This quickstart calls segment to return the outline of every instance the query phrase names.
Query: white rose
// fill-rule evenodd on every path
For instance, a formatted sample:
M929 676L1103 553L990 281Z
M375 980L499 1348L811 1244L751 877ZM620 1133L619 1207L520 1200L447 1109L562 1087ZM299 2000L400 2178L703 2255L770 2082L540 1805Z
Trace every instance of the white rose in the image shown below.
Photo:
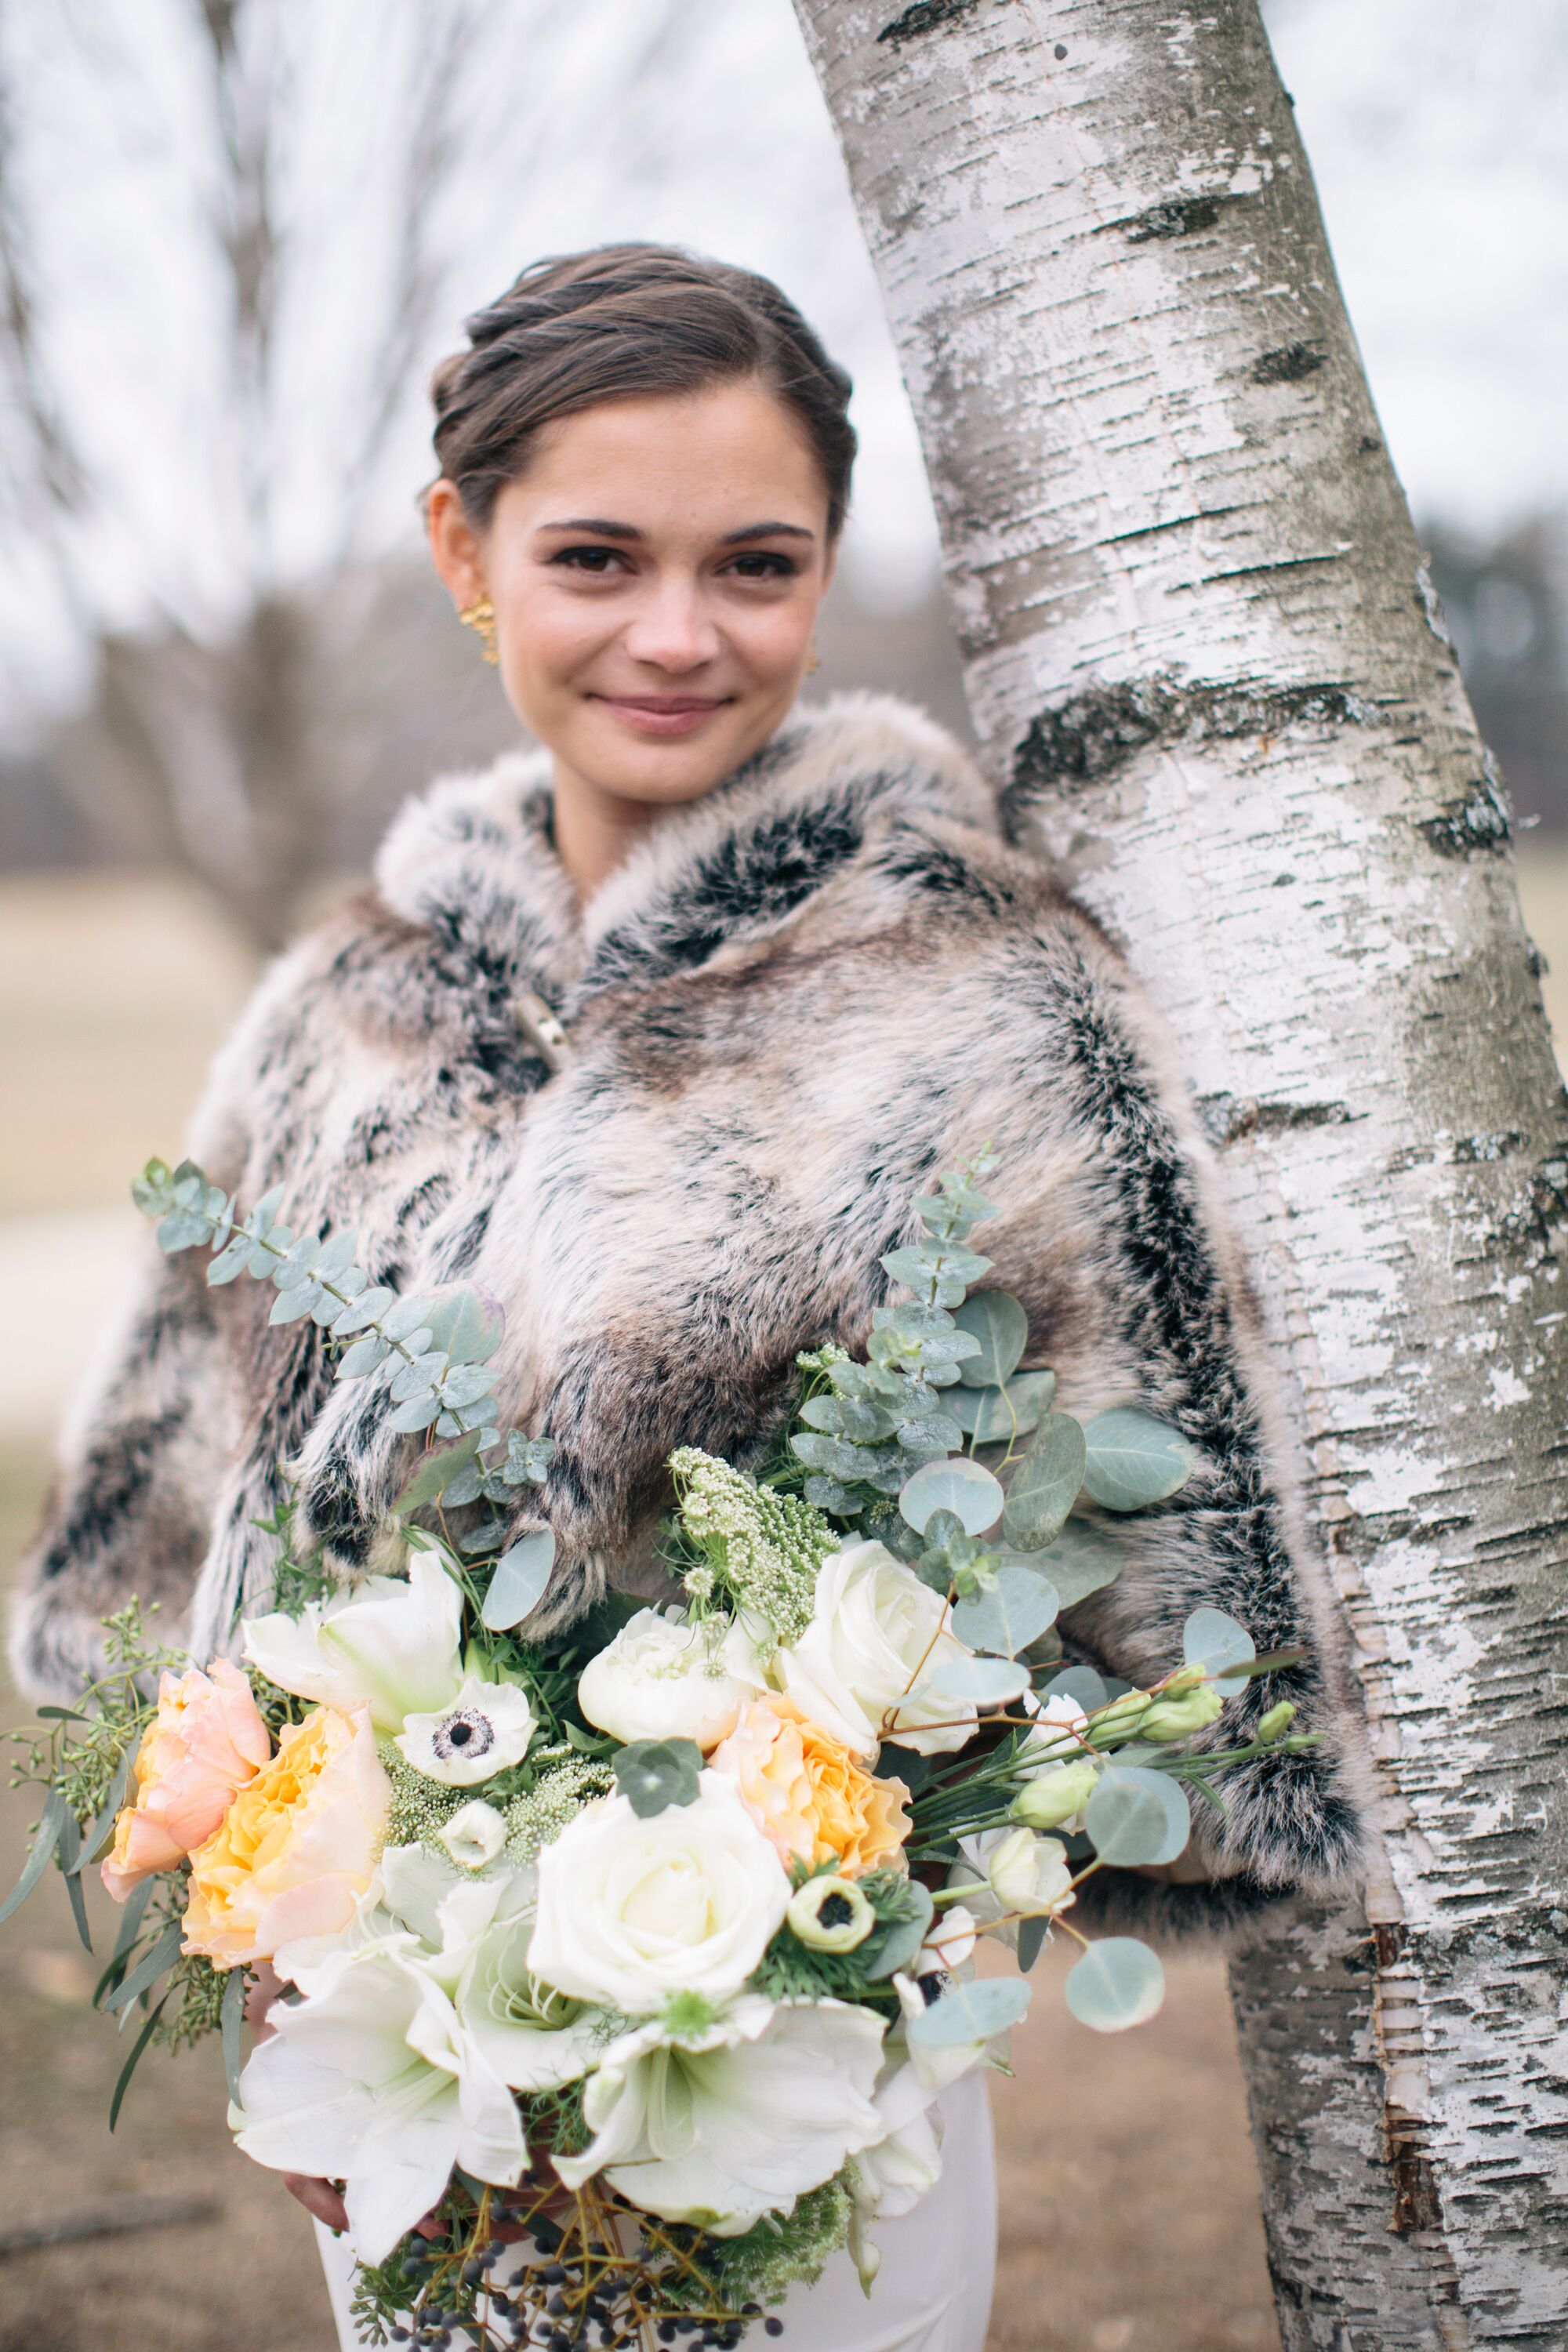
M777 1666L784 1691L801 1711L867 1759L872 1757L884 1736L922 1755L954 1751L963 1746L975 1730L975 1707L933 1691L930 1679L940 1667L973 1654L947 1627L945 1601L879 1542L862 1541L828 1554L816 1580L813 1622L793 1651L780 1652Z
M565 1992L639 2016L658 2010L670 1994L685 1990L721 2000L739 1990L784 1919L792 1887L773 1844L756 1825L732 1781L704 1770L696 1800L640 1819L625 1797L606 1798L586 1807L540 1855L538 1908L529 1962L534 1974Z
M692 1625L647 1608L630 1619L608 1646L592 1659L579 1678L578 1703L589 1720L621 1741L685 1738L708 1751L733 1729L741 1706L763 1686L750 1635L727 1618Z
M602 2170L610 2186L647 2210L731 2236L771 2211L789 2211L798 2196L833 2177L851 2155L888 2131L872 2096L881 2061L883 2021L866 2008L832 2000L778 2004L750 1995L684 2031L654 2021L610 2042L584 2090L584 2115L595 2137L582 2156L554 2158L555 2169L573 2189Z
M1028 1916L1047 1916L1067 1908L1076 1899L1071 1888L1071 1869L1064 1845L1058 1839L1036 1836L1027 1827L1018 1827L1001 1837L987 1857L986 1871L992 1892L1005 1910Z
M468 1675L447 1704L432 1711L408 1714L395 1743L408 1762L425 1777L447 1786L470 1787L522 1760L537 1726L525 1692L515 1685L489 1682Z

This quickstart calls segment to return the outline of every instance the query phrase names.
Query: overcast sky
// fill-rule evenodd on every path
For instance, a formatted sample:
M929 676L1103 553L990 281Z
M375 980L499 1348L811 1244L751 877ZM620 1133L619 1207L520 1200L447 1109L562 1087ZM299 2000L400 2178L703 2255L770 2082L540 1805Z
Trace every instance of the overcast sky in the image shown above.
M106 616L132 623L156 606L203 629L246 599L255 570L303 580L330 562L345 526L344 454L367 397L400 118L420 8L453 11L465 0L275 0L277 72L289 91L277 194L291 294L279 328L276 409L268 420L224 418L218 284L209 260L210 142L189 0L12 0L0 29L19 92L14 143L37 242L44 356L63 384L90 466L117 485L114 505L86 534L84 570ZM1491 534L1522 514L1568 505L1568 5L1558 0L1267 0L1267 15L1316 173L1339 266L1384 424L1416 511ZM506 0L468 86L466 160L437 218L440 312L419 368L455 341L458 320L534 254L629 234L684 241L777 275L856 373L863 447L850 562L861 591L889 605L919 595L931 577L935 544L918 449L834 141L786 0L678 0L661 40L654 0ZM43 574L13 530L0 545L0 623L13 673L68 687L65 638ZM413 497L429 469L422 402L409 400L355 524L363 552L414 539ZM262 545L238 507L242 435L271 436L272 504Z

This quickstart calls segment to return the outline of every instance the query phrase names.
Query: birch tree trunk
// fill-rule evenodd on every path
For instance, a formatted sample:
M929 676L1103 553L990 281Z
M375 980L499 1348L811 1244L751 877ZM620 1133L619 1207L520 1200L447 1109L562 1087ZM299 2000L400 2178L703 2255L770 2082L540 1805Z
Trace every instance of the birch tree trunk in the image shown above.
M1178 1034L1251 1253L1321 1544L1354 1643L1377 1778L1376 1840L1365 1908L1300 1916L1232 1969L1286 2352L1403 2352L1568 2343L1568 1917L1562 1550L1568 1390L1557 1257L1568 1223L1568 1123L1514 886L1506 805L1479 738L1363 376L1289 108L1251 0L795 0L842 143L926 446L973 712L986 756L1089 900L1117 928Z

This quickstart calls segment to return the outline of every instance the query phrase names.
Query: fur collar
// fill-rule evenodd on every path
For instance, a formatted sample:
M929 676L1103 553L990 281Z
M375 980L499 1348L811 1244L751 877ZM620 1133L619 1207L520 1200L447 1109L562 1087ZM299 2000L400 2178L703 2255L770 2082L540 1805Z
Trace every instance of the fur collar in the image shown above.
M376 883L388 907L507 971L580 998L636 973L642 978L702 962L721 944L766 935L844 866L900 823L952 820L1000 838L996 796L960 744L919 710L890 697L850 693L792 716L784 730L718 788L654 827L584 909L551 842L550 756L542 750L506 754L486 772L447 777L407 803L392 826L376 862Z

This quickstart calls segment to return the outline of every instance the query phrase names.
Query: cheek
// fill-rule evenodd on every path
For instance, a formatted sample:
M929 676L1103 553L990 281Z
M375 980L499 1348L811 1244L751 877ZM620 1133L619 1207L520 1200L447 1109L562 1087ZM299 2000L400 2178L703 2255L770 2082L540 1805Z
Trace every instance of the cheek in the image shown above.
M721 624L732 647L759 682L770 682L788 677L800 667L809 645L816 612L816 599L803 596L771 605L761 605L726 614Z
M587 601L578 602L546 592L531 593L526 590L510 594L500 611L500 648L507 683L515 690L547 698L565 686L615 630L609 614Z

